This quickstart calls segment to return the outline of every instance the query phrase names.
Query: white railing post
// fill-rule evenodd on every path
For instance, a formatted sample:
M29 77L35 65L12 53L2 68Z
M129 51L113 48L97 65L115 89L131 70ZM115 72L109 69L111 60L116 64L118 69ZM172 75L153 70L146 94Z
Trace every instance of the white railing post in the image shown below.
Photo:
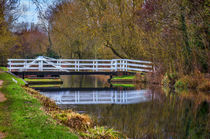
M122 67L123 65L123 71L125 71L125 60L122 61L123 63Z
M126 60L126 71L128 71L128 60Z
M122 64L121 66L122 62L120 59L120 72L122 69Z
M95 68L95 60L93 60L93 66L92 67L93 71L97 70Z
M78 59L78 71L80 71L80 61Z
M24 71L27 71L26 66L26 64L27 60L24 60L24 64L23 67Z
M98 61L96 59L96 71L98 71Z
M58 58L56 61L56 66L60 66L61 64L60 65L60 60Z
M77 70L77 61L75 59L74 63L75 65L74 66L76 72Z
M43 71L43 60L40 60L39 63L39 71Z
M115 72L117 72L118 68L118 62L119 61L115 60Z
M113 70L113 60L109 61L111 62L111 66L110 67L112 72Z
M8 63L10 72L12 70L11 67L11 60L7 60L10 61Z

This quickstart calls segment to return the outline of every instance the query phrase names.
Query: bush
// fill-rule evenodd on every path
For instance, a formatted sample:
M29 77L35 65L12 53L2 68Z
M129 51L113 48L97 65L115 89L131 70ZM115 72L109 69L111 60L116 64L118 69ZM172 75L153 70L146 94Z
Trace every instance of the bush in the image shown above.
M185 75L187 76L185 76L181 78L177 81L176 80L175 87L175 88L184 89L188 89L186 88L192 89L196 89L198 85L198 81L195 77L194 79L192 76Z
M200 91L210 91L210 81L209 80L205 80L205 81L200 84L199 84L197 89Z
M165 87L174 87L174 85L176 82L178 78L177 74L175 73L170 73L168 74L166 73L163 78L162 83L164 86Z
M187 82L185 81L182 80L184 79L179 79L175 84L175 88L181 89L181 90L189 88L187 86Z
M175 87L177 89L196 89L200 91L209 91L210 89L210 80L205 78L204 75L199 72L194 72L193 74L184 76L177 81L176 80Z

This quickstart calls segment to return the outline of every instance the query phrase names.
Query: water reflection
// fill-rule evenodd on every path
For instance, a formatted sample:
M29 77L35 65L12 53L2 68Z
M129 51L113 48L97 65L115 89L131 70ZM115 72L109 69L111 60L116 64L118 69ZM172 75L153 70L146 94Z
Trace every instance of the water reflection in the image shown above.
M103 89L105 83L97 78L91 77L80 77L72 76L74 77L64 76L64 87L68 88L75 87L71 90L65 90L49 91L41 92L45 95L56 101L62 109L73 109L78 112L90 114L95 118L99 125L106 126L117 130L125 134L130 138L140 138L142 139L159 138L173 139L178 138L199 138L210 138L210 103L197 96L204 96L197 93L191 99L192 92L182 93L175 93L173 92L163 93L161 89L154 87L153 89L125 90ZM92 88L92 90L86 91L87 87ZM103 88L98 90L95 88ZM189 95L191 97L185 97Z
M131 104L143 102L148 101L150 101L152 97L150 90L118 90L104 91L100 91L94 90L96 91L69 91L49 92L42 92L44 95L54 100L58 104Z
M61 76L61 78L63 81L63 86L61 87L66 88L82 88L91 87L96 88L109 87L109 83L108 85L107 81L109 78L109 76L93 75L89 76L87 75L74 75L68 76L70 75L64 75L66 76Z

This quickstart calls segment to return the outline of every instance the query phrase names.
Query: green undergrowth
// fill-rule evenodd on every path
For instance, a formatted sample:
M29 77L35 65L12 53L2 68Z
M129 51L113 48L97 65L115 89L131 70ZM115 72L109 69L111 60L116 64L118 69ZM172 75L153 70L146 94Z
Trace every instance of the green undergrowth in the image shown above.
M34 86L34 88L37 87L37 88L40 87L61 87L61 84L43 84L39 85L31 85L29 86L33 88Z
M8 71L7 67L0 67L0 70L4 71Z
M52 79L37 79L25 78L24 80L28 82L51 82L56 81L54 82L60 81L62 80L58 78Z
M112 78L112 80L130 80L135 79L135 76L130 76L125 75L121 76L117 76Z
M175 73L167 74L166 73L162 81L162 84L164 88L175 88L175 90L179 92L179 91L186 90L194 90L199 91L206 92L210 91L210 80L209 78L205 78L204 74L203 74L199 72L194 72L188 75L183 75L181 76Z
M118 87L135 87L135 84L112 84L113 86Z
M210 91L210 79L205 77L206 76L198 71L195 71L195 72L189 75L186 75L181 77L176 81L175 85L174 85L177 90L182 90L191 89L199 91L207 92Z
M0 131L4 132L6 134L6 138L10 139L37 138L43 139L68 138L77 138L77 136L69 132L69 128L57 123L57 121L52 118L48 115L47 116L43 110L42 111L42 106L38 100L29 94L20 86L25 84L24 83L21 79L16 78L9 74L5 73L0 73L0 80L4 80L3 88L1 88L1 92L3 92L8 100L0 104ZM17 84L13 81L13 80L17 80Z

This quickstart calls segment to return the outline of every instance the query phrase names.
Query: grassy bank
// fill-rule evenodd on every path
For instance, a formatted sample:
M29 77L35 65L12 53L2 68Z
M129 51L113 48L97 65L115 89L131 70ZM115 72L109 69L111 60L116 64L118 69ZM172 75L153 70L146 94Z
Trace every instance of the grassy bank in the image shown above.
M29 86L33 88L38 87L54 87L58 88L61 87L61 84L42 84L40 85L31 85Z
M62 81L62 80L58 78L52 79L37 79L25 78L24 80L28 82L55 82Z
M112 84L113 86L118 87L126 87L124 88L129 87L135 87L135 84Z
M139 72L141 73L137 73L134 75L128 75L116 76L111 79L111 82L118 84L123 84L127 83L125 84L130 83L144 83L148 82L147 79L147 74L143 73Z
M0 131L4 132L8 138L48 138L46 139L53 138L63 138L67 139L78 138L74 133L84 138L122 138L125 137L118 132L112 129L108 129L104 127L100 127L96 125L92 119L87 115L79 114L70 110L62 110L58 108L54 101L52 101L48 98L42 95L38 92L30 88L22 86L24 85L22 80L14 77L7 73L0 73L0 80L4 80L4 85L1 90L6 96L8 100L3 103L0 103ZM14 78L19 83L15 83L12 78Z
M4 71L8 71L7 67L0 67L0 70Z
M39 101L27 93L26 94L25 90L20 86L25 84L24 83L23 81L10 75L6 73L0 73L0 80L4 80L3 88L1 88L1 92L4 93L7 98L7 101L0 103L0 131L5 132L7 138L15 139L16 138L77 138L77 136L69 132L69 128L66 127L59 124L49 116L45 114L46 113L42 110L42 106ZM12 78L18 81L17 85L12 79Z
M125 75L123 76L117 76L112 78L112 80L134 80L135 78L135 76L134 75L130 76Z

